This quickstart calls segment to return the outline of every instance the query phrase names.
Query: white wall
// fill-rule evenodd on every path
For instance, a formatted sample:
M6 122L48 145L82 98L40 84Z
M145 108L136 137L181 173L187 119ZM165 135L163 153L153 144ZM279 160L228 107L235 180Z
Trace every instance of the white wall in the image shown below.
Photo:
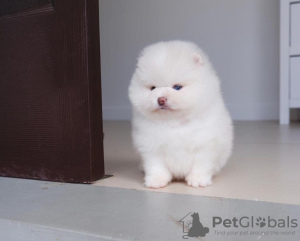
M223 91L226 103L234 119L243 120L278 119L279 113L279 0L146 0L100 0L100 27L103 106L104 119L131 119L131 113L130 105L127 95L127 89L136 63L136 59L141 49L148 45L157 41L179 39L192 41L198 44L210 57L221 79Z

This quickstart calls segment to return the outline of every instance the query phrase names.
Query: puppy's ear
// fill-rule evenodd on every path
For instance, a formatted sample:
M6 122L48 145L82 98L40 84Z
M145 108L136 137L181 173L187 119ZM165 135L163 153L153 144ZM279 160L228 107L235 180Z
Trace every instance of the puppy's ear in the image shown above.
M202 57L197 53L193 53L193 60L196 64L200 65L204 65L204 62Z

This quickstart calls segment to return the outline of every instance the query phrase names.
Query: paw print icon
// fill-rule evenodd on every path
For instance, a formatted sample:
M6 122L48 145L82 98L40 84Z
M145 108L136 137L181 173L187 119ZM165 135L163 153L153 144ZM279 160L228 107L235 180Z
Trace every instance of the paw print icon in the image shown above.
M265 218L262 218L260 217L256 219L257 223L256 221L256 225L260 227L264 227L266 225L266 221Z

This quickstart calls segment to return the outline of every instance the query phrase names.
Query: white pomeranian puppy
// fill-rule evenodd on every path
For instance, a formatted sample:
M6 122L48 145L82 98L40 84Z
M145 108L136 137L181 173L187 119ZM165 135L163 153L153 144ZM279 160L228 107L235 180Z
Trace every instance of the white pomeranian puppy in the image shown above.
M183 41L169 41L156 43L145 48L140 56L129 87L129 97L133 107L133 141L136 148L142 157L145 174L145 186L153 188L160 188L165 186L173 179L185 179L188 185L195 187L204 187L212 184L212 177L219 172L226 163L232 151L233 129L231 118L224 104L221 92L219 79L209 60L202 50L192 43Z

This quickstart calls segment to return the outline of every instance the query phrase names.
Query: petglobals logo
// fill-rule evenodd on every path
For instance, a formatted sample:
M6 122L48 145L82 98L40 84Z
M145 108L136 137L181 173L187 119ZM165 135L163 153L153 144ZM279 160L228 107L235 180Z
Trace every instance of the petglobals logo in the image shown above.
M199 237L220 236L227 237L238 236L242 237L249 236L253 236L257 238L264 236L279 236L286 237L282 240L287 240L286 238L290 236L294 236L299 234L296 229L299 227L298 220L290 216L281 217L281 218L269 216L242 216L238 217L234 216L230 217L213 216L208 218L208 217L199 216L198 212L190 212L183 217L179 222L182 223L183 236L182 237L183 239L187 239L191 237Z
M222 226L226 228L253 228L257 227L262 228L297 228L298 226L298 221L297 219L293 219L288 216L284 218L276 219L269 216L267 218L263 217L256 217L252 216L250 217L244 216L239 218L235 217L234 217L230 219L223 219L222 217L214 216L212 222L213 229L214 228Z
M182 218L179 222L182 222L183 232L184 233L186 233L186 235L183 235L182 238L186 239L189 237L205 237L206 234L209 233L209 229L208 227L204 227L200 220L199 214L194 212L195 213L190 212Z

